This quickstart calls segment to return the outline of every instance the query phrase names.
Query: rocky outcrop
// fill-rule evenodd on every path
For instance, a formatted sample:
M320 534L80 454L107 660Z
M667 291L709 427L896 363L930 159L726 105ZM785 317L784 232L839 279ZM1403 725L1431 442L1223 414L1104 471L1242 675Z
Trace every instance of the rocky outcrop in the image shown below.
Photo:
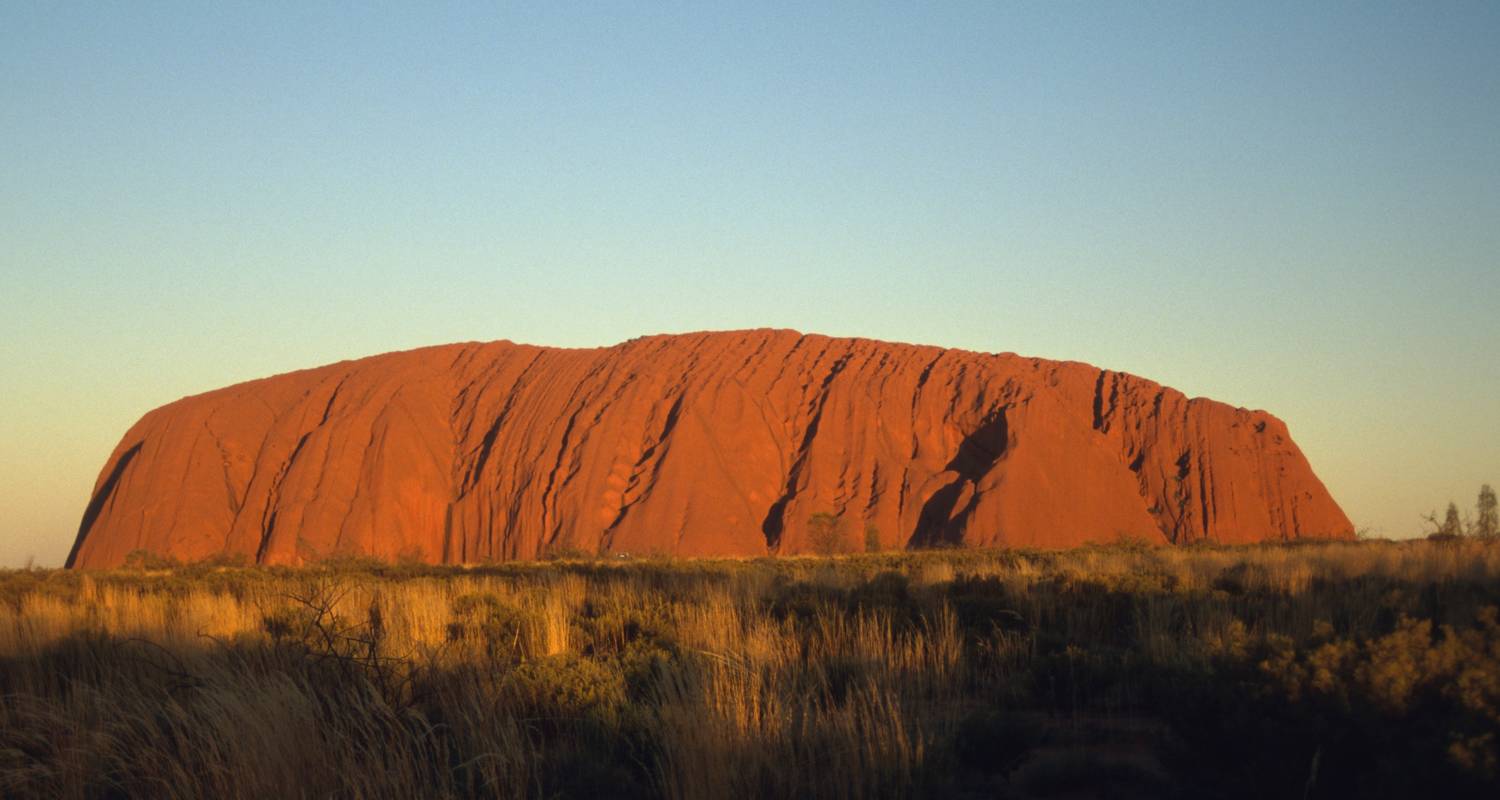
M1078 363L768 330L651 336L600 349L559 349L502 342L459 344L381 355L252 381L178 401L148 413L125 436L102 470L67 564L78 567L113 567L137 549L189 560L234 553L261 563L292 564L345 554L451 563L533 558L558 550L696 555L758 555L807 551L809 517L826 512L840 516L853 546L870 527L888 549L937 544L1062 547L1123 539L1180 544L1204 539L1229 543L1353 535L1350 523L1312 471L1282 422L1269 414L1184 395L1147 380Z

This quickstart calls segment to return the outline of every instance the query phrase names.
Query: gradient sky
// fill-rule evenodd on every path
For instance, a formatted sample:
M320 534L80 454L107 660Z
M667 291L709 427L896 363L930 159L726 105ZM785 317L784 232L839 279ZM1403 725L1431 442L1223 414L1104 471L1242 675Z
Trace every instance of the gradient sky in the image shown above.
M62 562L102 463L129 425L156 405L236 381L378 352L453 341L502 339L557 345L604 345L647 333L770 326L1085 361L1280 416L1355 524L1395 538L1421 531L1420 514L1500 482L1500 2L873 4L617 4L377 8L372 4L5 4L0 7L0 565Z

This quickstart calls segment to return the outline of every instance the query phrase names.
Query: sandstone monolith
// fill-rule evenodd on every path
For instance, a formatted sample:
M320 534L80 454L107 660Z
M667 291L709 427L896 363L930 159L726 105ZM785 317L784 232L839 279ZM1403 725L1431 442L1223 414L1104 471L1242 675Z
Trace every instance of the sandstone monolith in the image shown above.
M536 558L557 552L748 556L808 552L808 520L816 513L838 514L857 548L870 527L886 549L933 545L1062 547L1127 540L1154 543L1279 541L1312 537L1352 538L1352 527L1277 417L1183 394L1148 380L1079 363L770 330L647 336L605 349L562 349L501 342L457 344L375 356L256 380L183 399L150 412L128 431L100 473L67 564L109 568L139 549L188 561L229 554L266 564L295 564L348 555L454 563Z

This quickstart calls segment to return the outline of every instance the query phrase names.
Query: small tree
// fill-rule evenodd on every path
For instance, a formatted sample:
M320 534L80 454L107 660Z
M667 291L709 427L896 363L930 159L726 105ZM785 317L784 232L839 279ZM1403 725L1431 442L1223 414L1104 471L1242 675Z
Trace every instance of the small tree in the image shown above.
M872 523L868 523L865 529L865 551L868 553L874 553L879 552L882 548L878 528Z
M1444 520L1438 533L1448 536L1455 536L1463 534L1463 527L1457 506L1451 501L1447 508Z
M819 512L810 516L808 523L808 537L810 546L815 553L826 556L844 552L847 548L846 536L842 518L830 512Z
M1500 511L1497 511L1497 497L1495 492L1489 484L1484 484L1480 489L1476 506L1477 516L1474 527L1474 533L1478 536L1489 538L1500 535Z

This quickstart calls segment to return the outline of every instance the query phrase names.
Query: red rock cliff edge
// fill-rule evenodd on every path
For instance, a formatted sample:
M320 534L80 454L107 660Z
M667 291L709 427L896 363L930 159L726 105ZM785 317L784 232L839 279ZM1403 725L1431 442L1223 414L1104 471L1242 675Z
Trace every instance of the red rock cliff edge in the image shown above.
M556 550L691 555L757 555L808 551L808 518L823 511L841 516L851 549L862 547L869 528L887 549L936 544L1062 547L1124 539L1181 544L1204 539L1227 543L1319 537L1352 538L1352 526L1276 417L1182 394L1144 379L1076 363L765 330L654 336L600 349L559 349L502 342L460 344L387 354L253 381L177 401L149 413L129 430L102 470L67 563L74 567L114 567L138 549L191 561L228 553L261 563L294 564L342 554L456 563L535 558Z

